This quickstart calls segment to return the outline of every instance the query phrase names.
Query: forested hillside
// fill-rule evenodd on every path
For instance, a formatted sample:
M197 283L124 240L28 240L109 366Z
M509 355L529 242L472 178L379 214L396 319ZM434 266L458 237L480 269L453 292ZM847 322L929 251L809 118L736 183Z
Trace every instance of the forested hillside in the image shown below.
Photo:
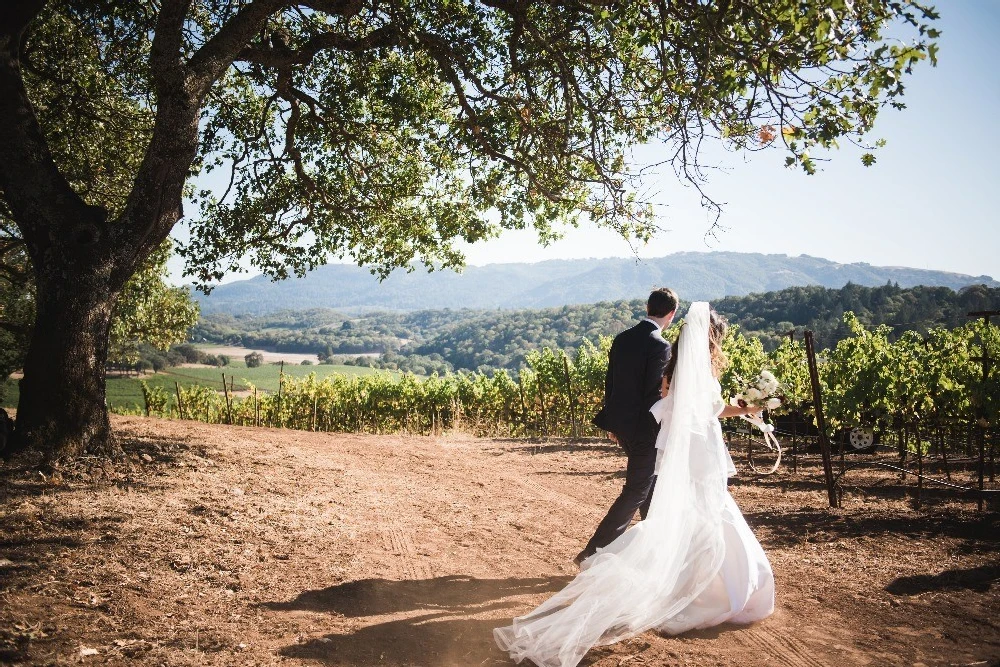
M425 373L459 369L520 368L528 351L541 348L576 349L585 337L591 340L623 330L643 314L642 299L540 309L504 310L431 310L408 313L374 313L353 317L327 309L288 311L263 316L207 314L191 333L194 341L245 345L278 351L314 353L329 358L380 352L381 358L350 361ZM1000 287L972 286L956 292L946 287L903 288L893 284L873 288L850 284L840 289L801 287L716 300L713 305L747 333L757 337L771 350L790 329L814 329L819 347L830 347L847 334L842 313L853 310L864 325L890 324L897 335L908 330L922 331L935 326L955 327L965 322L967 312L1000 308Z
M747 333L762 339L767 349L773 348L781 336L794 327L814 330L818 347L830 347L849 333L841 315L848 311L853 311L864 325L886 324L893 327L896 336L907 330L925 331L932 327L954 328L968 322L967 314L972 311L1000 309L1000 288L981 285L967 287L957 292L945 287L917 287L904 289L894 284L871 288L850 284L841 289L826 289L818 287L794 287L774 292L719 299L712 304Z
M452 308L543 308L636 298L658 284L672 286L686 300L713 300L727 296L772 291L799 285L817 285L837 289L849 283L872 286L896 283L904 287L934 285L960 289L972 283L1000 287L991 277L903 267L882 267L861 263L843 264L816 257L734 252L681 252L658 258L621 258L553 260L536 263L513 263L469 266L460 274L450 271L396 270L382 283L361 267L343 264L323 266L302 277L275 282L259 277L218 286L209 296L199 296L203 313L223 312L264 314L289 309L329 308L352 311L381 309L407 311Z

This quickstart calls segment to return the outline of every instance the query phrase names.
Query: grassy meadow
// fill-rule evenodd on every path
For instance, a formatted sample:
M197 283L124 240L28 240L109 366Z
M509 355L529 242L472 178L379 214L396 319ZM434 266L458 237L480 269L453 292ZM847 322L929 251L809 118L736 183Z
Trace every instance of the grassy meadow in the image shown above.
M276 364L265 364L256 368L247 368L244 361L240 359L223 368L205 367L182 367L168 368L158 373L150 373L141 378L109 376L106 383L108 404L114 409L141 408L143 403L140 381L144 380L150 386L160 386L173 392L175 381L183 387L194 385L206 385L222 391L222 373L228 378L235 377L235 391L247 390L251 384L261 391L276 392L278 388L280 367ZM293 365L285 363L284 375L296 378L303 378L314 372L320 380L335 375L357 376L375 373L380 371L364 367L337 365ZM9 379L6 383L6 392L0 407L16 407L18 399L17 380Z

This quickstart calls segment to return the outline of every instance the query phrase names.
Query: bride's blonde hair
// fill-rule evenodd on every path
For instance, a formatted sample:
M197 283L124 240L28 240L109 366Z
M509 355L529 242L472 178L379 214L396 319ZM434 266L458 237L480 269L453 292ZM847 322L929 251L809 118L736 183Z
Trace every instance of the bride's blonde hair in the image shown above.
M709 344L709 349L713 374L718 379L728 363L728 359L723 350L722 344L729 326L727 320L713 309L710 309ZM673 376L678 356L678 345L681 339L679 335L677 342L674 345L671 356L664 371L664 376L668 387Z
M728 364L728 359L722 347L728 328L728 324L727 320L711 308L710 313L709 346L713 373L717 379L721 376L723 371Z

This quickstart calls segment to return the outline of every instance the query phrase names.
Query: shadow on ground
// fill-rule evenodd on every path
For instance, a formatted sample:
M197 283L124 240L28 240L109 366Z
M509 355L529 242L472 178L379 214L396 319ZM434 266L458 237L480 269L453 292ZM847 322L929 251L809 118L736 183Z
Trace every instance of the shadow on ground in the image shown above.
M493 441L495 446L509 452L525 455L545 454L563 452L582 452L618 455L624 456L624 452L620 446L605 439L594 438L575 440L567 438L549 438L547 439L497 439Z
M1000 550L1000 514L970 512L962 514L954 512L926 513L907 516L889 515L882 513L867 515L862 509L839 515L826 509L805 508L798 511L769 512L765 511L744 513L752 529L765 528L769 531L766 548L794 546L803 542L824 542L861 537L900 536L927 539L941 536L966 540L966 550L988 552Z
M322 589L303 591L293 601L265 603L264 607L278 611L305 611L334 613L349 617L374 616L420 610L446 612L477 612L499 607L510 606L511 602L502 602L506 597L553 592L560 589L570 581L570 577L483 579L456 575L419 580L405 580L369 579L347 582Z
M277 611L313 611L355 617L410 613L410 617L367 625L351 632L335 633L280 649L279 654L286 657L315 660L328 664L359 665L432 665L444 667L463 665L505 665L511 662L495 645L492 639L493 628L504 623L492 612L489 619L480 619L473 616L503 609L510 611L501 617L507 618L529 610L523 600L510 599L518 596L551 593L565 586L570 577L483 579L461 576L446 576L426 580L406 581L371 579L349 582L322 589L305 591L290 602L265 603L265 607Z
M969 569L958 569L948 570L935 575L919 575L900 577L891 582L886 588L888 592L898 595L915 595L932 591L953 590L972 590L980 592L988 592L994 583L1000 582L1000 565L988 565Z
M40 454L26 452L0 464L0 591L12 590L29 577L50 569L59 552L95 544L117 542L120 525L129 517L110 513L88 516L84 507L75 502L73 494L110 487L151 489L160 487L154 479L165 475L165 469L182 465L192 448L188 443L160 437L139 438L126 431L118 431L116 435L126 455L126 460L114 461L93 457L83 457L75 461L63 462L59 467L43 466Z

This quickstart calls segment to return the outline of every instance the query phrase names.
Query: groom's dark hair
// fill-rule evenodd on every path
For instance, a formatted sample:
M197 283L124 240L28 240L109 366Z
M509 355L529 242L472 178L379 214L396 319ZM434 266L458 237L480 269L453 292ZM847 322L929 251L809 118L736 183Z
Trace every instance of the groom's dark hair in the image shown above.
M647 314L654 317L663 317L676 310L678 303L678 295L671 289L666 287L662 287L651 292L647 301Z

